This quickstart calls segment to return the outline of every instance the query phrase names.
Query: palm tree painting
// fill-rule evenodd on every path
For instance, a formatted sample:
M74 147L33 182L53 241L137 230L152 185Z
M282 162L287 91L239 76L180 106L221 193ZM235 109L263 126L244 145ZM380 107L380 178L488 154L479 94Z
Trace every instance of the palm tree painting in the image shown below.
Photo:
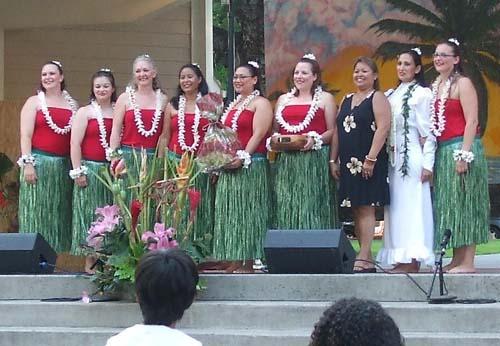
M385 61L396 58L401 51L409 49L418 45L422 51L424 57L431 57L436 43L443 41L453 37L458 39L462 53L462 64L466 74L473 82L477 89L479 101L479 119L482 135L486 127L488 114L488 92L485 77L492 82L500 85L500 65L499 61L500 51L500 0L431 0L434 9L429 9L410 0L385 0L388 4L405 13L415 16L419 20L413 21L394 19L383 19L376 22L369 27L378 35L387 34L402 34L408 37L413 43L405 43L393 41L387 41L383 43L376 49L375 56ZM432 74L436 73L432 69L432 61L424 66L426 72Z

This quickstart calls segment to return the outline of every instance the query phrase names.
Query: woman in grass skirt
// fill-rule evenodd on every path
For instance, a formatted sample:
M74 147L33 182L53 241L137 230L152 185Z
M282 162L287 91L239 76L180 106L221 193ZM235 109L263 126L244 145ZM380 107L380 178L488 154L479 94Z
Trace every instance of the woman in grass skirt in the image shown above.
M399 54L397 62L397 70L399 86L388 96L392 111L391 130L389 136L389 149L390 161L389 170L390 206L385 206L385 214L384 245L377 255L377 261L385 265L394 265L393 272L419 272L420 262L432 266L434 262L433 244L434 238L434 231L430 184L434 163L435 139L430 130L430 104L432 97L431 90L426 86L420 53L420 49L414 48Z
M70 166L69 160L71 123L78 106L65 89L64 77L61 63L57 61L50 61L42 66L40 87L37 96L31 96L25 103L21 111L20 137L21 141L21 156L17 163L21 166L19 205L19 232L24 233L40 233L56 252L69 251L71 244L71 205L72 183L68 173Z
M221 120L226 126L230 127L235 131L242 146L242 150L238 150L236 158L225 167L218 180L216 188L214 234L214 258L221 260L235 261L226 272L253 272L253 259L263 258L263 240L270 221L270 196L268 176L269 168L266 156L265 138L269 135L272 124L272 108L268 100L260 96L259 79L259 65L255 62L249 62L238 67L234 73L233 80L234 89L239 95L228 107Z
M276 135L307 135L307 141L303 148L298 151L280 152L274 164L273 177L273 200L275 204L273 227L279 229L329 229L338 226L338 217L336 201L336 190L335 183L329 173L328 163L329 157L329 144L335 127L336 109L335 101L332 95L322 89L320 67L313 54L306 54L299 61L295 67L293 75L294 88L290 92L279 97L275 114L275 123L279 133L273 135L272 142Z
M202 72L198 65L189 63L181 67L179 74L179 83L177 89L177 95L167 104L164 122L162 140L165 144L159 148L163 151L166 145L168 158L179 161L183 153L188 152L195 155L204 139L208 119L204 118L196 105L197 99L209 93L208 85ZM214 186L211 182L208 174L200 173L195 180L195 189L201 193L201 203L197 209L194 221L192 239L203 241L213 236Z
M70 176L75 182L73 190L73 232L71 254L76 255L83 255L81 244L86 244L87 232L95 218L95 209L113 203L112 194L105 185L100 182L95 175L104 169L108 169L106 158L106 151L109 147L109 141L112 125L113 105L116 100L116 89L114 76L109 69L101 69L92 76L91 81L90 104L79 109L72 126L71 139L71 159L73 168L70 172ZM87 258L85 268L86 272L91 272L90 268L93 264L93 258Z
M114 168L121 157L125 159L127 167L127 174L132 174L134 180L138 180L141 161L141 150L146 150L148 157L152 158L155 154L157 145L162 131L164 110L166 103L166 96L162 92L155 63L149 55L145 54L137 57L133 63L133 75L132 80L127 87L125 92L119 96L115 106L113 118L113 126L111 134L109 155L111 159L111 167ZM126 190L129 203L136 195L135 191ZM153 209L153 204L143 207ZM150 224L150 229L154 226Z
M453 249L452 262L444 268L451 273L468 273L475 272L474 260L476 245L488 242L489 201L487 175L487 165L479 136L478 119L478 98L471 80L461 74L459 42L454 38L437 45L434 55L434 66L439 75L432 86L433 97L431 120L431 128L438 141L438 146L436 154L434 187L435 227L435 245L439 246L445 230L450 228L452 235L449 244Z

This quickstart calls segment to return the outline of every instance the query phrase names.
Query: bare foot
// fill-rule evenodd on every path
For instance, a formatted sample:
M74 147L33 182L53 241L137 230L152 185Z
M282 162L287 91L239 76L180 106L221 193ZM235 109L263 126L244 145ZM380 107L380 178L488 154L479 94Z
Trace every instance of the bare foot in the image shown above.
M453 261L451 262L447 265L443 267L443 271L446 272L448 272L454 268L458 266L458 263L454 263Z
M410 263L400 263L398 264L392 269L388 272L395 273L418 273L419 271L419 266L418 262L414 262Z
M372 268L374 267L373 260L371 259L356 258L355 261L354 266L360 268L365 269Z
M476 273L476 271L474 267L459 265L461 266L456 266L453 268L447 271L447 273L454 274L465 274Z

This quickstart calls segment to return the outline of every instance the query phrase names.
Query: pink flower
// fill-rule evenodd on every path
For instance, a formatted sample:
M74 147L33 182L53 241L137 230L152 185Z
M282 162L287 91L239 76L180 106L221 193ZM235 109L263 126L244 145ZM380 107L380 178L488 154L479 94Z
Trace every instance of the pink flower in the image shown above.
M116 205L107 205L101 208L96 208L95 213L97 215L99 215L99 222L100 222L105 225L112 228L117 225L118 225L119 221L119 217L120 211L119 207Z
M127 173L127 169L125 160L123 158L118 161L114 160L110 166L110 168L112 175L116 178L120 177L123 175Z
M171 228L165 229L165 225L162 223L156 223L154 227L154 232L148 231L143 234L141 239L147 246L149 250L152 250L168 248L174 248L178 246L177 242L174 238L175 233L175 229Z

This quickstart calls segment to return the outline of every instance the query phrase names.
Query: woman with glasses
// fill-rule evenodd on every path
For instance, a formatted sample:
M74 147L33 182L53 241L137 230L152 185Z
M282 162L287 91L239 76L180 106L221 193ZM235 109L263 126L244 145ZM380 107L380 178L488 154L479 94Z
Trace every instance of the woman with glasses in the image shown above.
M21 168L19 200L19 232L24 233L40 233L56 252L64 252L69 250L71 245L71 204L72 184L68 172L70 168L69 160L71 124L78 107L75 101L66 90L62 64L58 61L52 60L42 65L39 89L36 96L31 96L25 103L21 111L20 135L21 155L17 163Z
M234 89L239 95L227 108L221 119L222 123L235 131L241 144L241 148L232 162L226 165L217 182L215 202L214 247L214 257L219 260L233 261L232 265L226 269L227 272L246 273L253 273L253 260L263 257L263 242L265 233L269 226L270 216L270 199L268 177L269 168L266 156L265 138L269 135L272 124L272 108L268 100L260 95L259 77L260 73L258 64L252 61L238 66L233 77L233 83Z
M430 102L432 98L432 93L425 83L424 74L419 48L414 48L400 54L397 61L397 73L400 85L394 90L389 92L388 98L392 108L391 130L389 134L388 147L390 163L389 170L390 206L385 206L385 214L384 245L377 256L377 261L385 265L394 265L393 272L418 272L421 262L430 265L434 265L433 244L433 219L430 186L434 161L435 140L430 131Z
M273 228L280 229L331 229L338 225L335 183L329 173L328 165L329 153L329 146L332 135L335 130L336 108L335 100L331 94L323 90L322 86L320 66L313 54L305 54L296 65L293 72L293 89L289 92L280 96L277 102L274 121L277 132L271 137L268 149L279 148L279 142L296 139L302 140L300 147L286 148L279 152L275 163L273 180L274 214Z
M479 134L478 119L478 100L476 91L470 79L462 75L460 47L456 38L437 44L434 56L434 67L439 74L432 86L431 129L438 142L436 154L434 186L435 230L435 245L439 246L445 230L450 229L452 233L449 245L453 248L452 262L444 268L450 273L470 273L475 272L474 260L476 244L487 243L489 230L489 201L487 175L487 166Z
M74 180L73 197L73 215L72 220L73 230L71 254L76 255L83 255L81 244L86 244L87 233L95 217L95 209L111 204L113 200L111 192L94 176L103 168L107 168L106 151L109 147L109 141L112 125L113 107L116 100L116 88L114 76L109 69L105 68L95 72L91 79L90 104L79 109L73 122L71 134L71 159L73 168L70 172L70 177ZM90 273L95 260L91 257L87 257L85 267L85 272Z

